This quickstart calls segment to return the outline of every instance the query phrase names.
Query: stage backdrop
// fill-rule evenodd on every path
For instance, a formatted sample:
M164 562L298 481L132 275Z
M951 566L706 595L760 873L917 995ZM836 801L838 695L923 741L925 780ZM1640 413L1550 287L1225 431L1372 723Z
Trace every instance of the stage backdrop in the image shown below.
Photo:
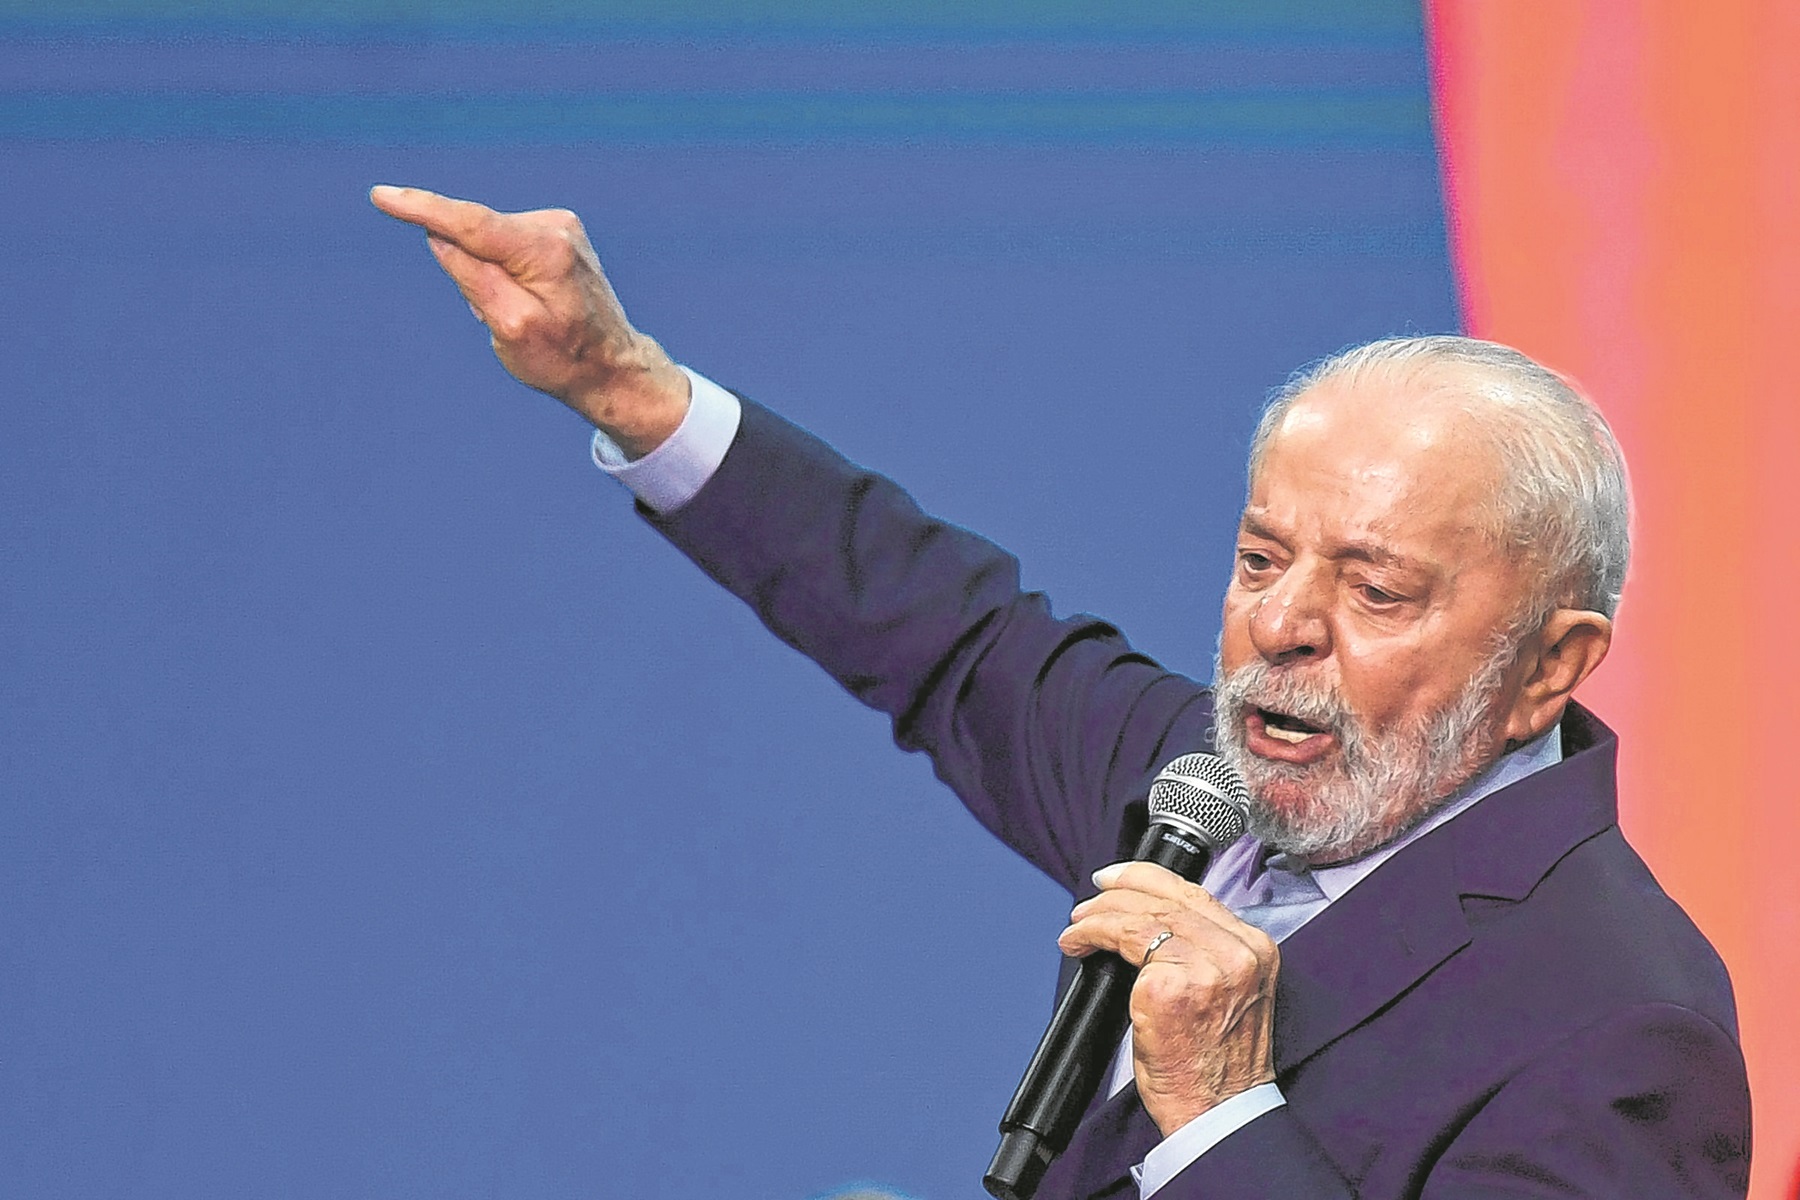
M15 3L0 43L0 404L1 603L0 1192L27 1197L807 1197L867 1179L931 1200L977 1196L1000 1114L1049 1012L1066 899L975 827L917 757L666 547L590 463L581 421L507 379L419 236L366 204L371 183L412 182L512 208L562 204L582 212L632 314L685 362L772 404L911 486L928 506L1011 546L1060 609L1104 612L1174 667L1207 676L1253 414L1291 368L1362 338L1455 326L1420 16L1411 5L1055 5L512 3L297 5L253 19L216 4L61 7L54 26Z
M1207 675L1251 420L1266 391L1299 364L1370 336L1456 328L1421 16L1411 3L1140 4L1123 16L1063 3L408 3L59 3L0 0L0 412L0 797L0 1179L27 1196L739 1196L793 1200L868 1179L933 1200L976 1195L999 1114L1048 1012L1065 899L975 828L916 758L658 541L587 462L581 422L507 380L419 238L366 206L368 184L412 182L515 207L561 204L582 212L633 316L684 361L777 407L910 486L931 507L1011 546L1061 610L1101 611L1173 667ZM1716 717L1701 735L1664 735L1657 691L1597 691L1603 709L1690 772L1750 742L1777 707L1758 636L1782 599L1754 524L1769 503L1730 490L1746 523L1723 531L1665 516L1708 572L1657 578L1650 548L1625 620L1661 604L1672 667L1628 655L1639 681L1677 680ZM1645 801L1630 830L1744 973L1779 935L1780 894L1730 898L1713 880L1778 877L1780 852L1723 860L1782 819L1770 755L1755 775L1696 790L1726 833L1693 835ZM1758 426L1709 375L1706 471L1743 489L1794 430L1772 374ZM1503 320L1471 217L1459 242L1474 325L1589 370ZM1466 152L1454 89L1492 66L1438 42L1452 161ZM1685 469L1669 451L1636 464L1649 512L1653 473ZM1596 341L1630 370L1661 368Z

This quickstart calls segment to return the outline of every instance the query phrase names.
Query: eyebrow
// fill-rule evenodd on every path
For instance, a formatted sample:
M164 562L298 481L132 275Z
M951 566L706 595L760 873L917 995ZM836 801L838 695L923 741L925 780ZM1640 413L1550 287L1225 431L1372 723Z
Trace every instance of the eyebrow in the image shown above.
M1394 552L1376 543L1359 540L1342 541L1328 540L1324 546L1325 557L1366 562L1379 567L1396 570L1424 570L1423 564ZM1248 510L1241 517L1240 527L1245 533L1286 545L1283 535Z

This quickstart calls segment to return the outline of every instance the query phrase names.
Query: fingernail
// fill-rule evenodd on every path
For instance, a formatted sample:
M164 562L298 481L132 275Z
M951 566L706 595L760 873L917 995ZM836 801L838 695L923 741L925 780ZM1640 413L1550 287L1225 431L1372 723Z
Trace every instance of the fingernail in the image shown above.
M1123 868L1123 864L1114 863L1101 868L1092 873L1091 879L1096 886L1104 888L1111 886Z

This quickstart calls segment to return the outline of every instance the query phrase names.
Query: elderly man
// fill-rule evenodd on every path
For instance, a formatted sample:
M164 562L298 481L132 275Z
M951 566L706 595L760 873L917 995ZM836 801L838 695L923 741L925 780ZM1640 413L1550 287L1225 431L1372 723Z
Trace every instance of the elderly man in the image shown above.
M1267 411L1256 439L1212 693L1151 663L1099 621L1054 619L998 547L923 515L902 492L762 409L679 367L626 320L575 217L563 212L508 214L410 189L376 188L376 205L420 226L517 378L562 400L596 425L595 460L633 487L653 524L862 700L891 714L900 745L924 750L979 820L1081 898L1059 943L1070 956L1108 949L1141 966L1113 1079L1042 1183L1042 1197L1626 1197L1743 1195L1747 1180L1748 1098L1729 985L1718 959L1622 839L1615 823L1614 736L1570 696L1605 657L1628 551L1624 466L1601 417L1559 379L1512 350L1453 337L1386 341L1343 354L1291 385ZM1169 757L1214 746L1243 773L1255 798L1251 834L1219 855L1199 887L1149 864L1118 864L1144 826L1144 783Z

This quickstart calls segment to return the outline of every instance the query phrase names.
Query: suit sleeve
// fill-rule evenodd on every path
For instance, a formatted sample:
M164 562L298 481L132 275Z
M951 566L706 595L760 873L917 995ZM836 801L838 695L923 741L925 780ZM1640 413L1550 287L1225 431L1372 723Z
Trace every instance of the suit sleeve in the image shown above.
M1445 1131L1442 1152L1419 1168L1416 1194L1423 1200L1727 1200L1747 1193L1750 1130L1749 1097L1736 1044L1730 1035L1704 1016L1672 1004L1645 1004L1629 1008L1557 1042L1496 1088L1457 1126ZM1361 1194L1337 1169L1291 1107L1267 1113L1221 1142L1156 1194L1157 1200L1195 1200L1226 1195L1238 1200L1338 1200Z
M750 605L773 633L818 663L860 701L890 716L898 745L930 754L936 771L986 827L1071 891L1088 891L1087 872L1118 854L1122 808L1160 761L1200 746L1210 727L1210 704L1202 688L1134 651L1113 627L1090 617L1055 619L1043 595L1021 592L1016 559L985 539L923 513L894 482L851 464L822 442L747 400L737 438L716 473L690 502L666 516L639 511L709 575Z

